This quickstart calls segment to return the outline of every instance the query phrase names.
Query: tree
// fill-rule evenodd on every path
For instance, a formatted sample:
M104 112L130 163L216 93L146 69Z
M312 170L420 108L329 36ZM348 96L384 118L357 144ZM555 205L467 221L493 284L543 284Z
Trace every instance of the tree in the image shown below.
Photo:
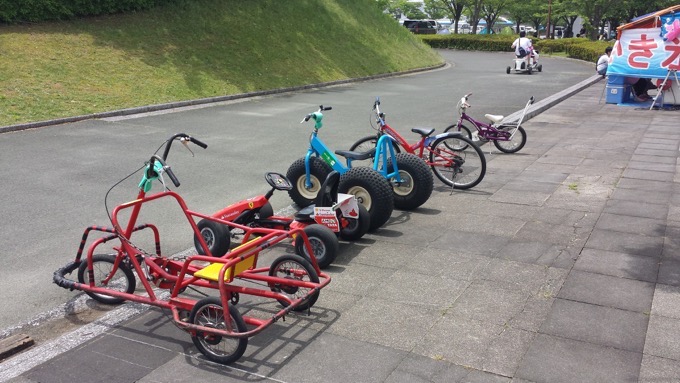
M482 6L482 15L486 22L487 33L492 33L494 25L498 19L500 15L504 10L507 0L485 0Z
M469 22L471 26L471 33L476 35L478 25L481 18L482 11L482 7L485 0L470 0L466 6L469 11Z
M515 32L519 34L519 27L525 20L529 20L532 14L533 6L530 2L517 1L515 2L510 2L507 6L507 14L511 20L513 20L515 24Z
M419 4L410 2L406 0L377 0L378 6L382 9L387 13L391 14L394 18L399 18L403 15L409 18L414 19L422 19L427 18L427 15L420 10Z
M449 18L453 20L454 33L458 33L458 28L460 19L462 16L464 7L467 5L468 1L466 0L425 0L426 9L434 8L439 9L445 10L444 14Z

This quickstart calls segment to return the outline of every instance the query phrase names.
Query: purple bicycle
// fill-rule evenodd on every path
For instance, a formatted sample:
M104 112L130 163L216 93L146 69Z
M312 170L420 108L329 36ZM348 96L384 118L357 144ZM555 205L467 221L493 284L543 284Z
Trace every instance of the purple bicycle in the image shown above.
M484 123L476 120L466 114L466 109L470 107L468 99L473 93L468 93L458 102L457 107L460 116L457 123L446 128L445 132L458 131L473 141L493 141L493 143L501 152L508 153L513 153L517 152L523 148L527 139L526 132L521 126L529 106L534 102L533 95L529 100L526 105L521 116L517 122L512 122L502 123L505 117L501 115L497 115L485 114L485 117L491 121L491 124ZM466 126L462 124L466 121L477 129L474 133Z

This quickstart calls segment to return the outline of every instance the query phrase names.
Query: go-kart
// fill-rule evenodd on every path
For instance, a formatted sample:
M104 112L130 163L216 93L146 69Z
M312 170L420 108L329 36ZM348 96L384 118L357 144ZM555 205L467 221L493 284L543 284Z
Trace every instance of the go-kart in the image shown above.
M349 241L358 240L369 230L370 218L368 211L359 203L353 195L338 193L339 173L333 171L325 179L313 204L304 208L295 214L293 218L275 215L269 201L275 190L288 191L293 188L291 182L282 174L270 172L265 174L265 179L272 188L265 194L234 203L213 214L212 217L255 228L257 227L284 230L302 229L308 237L317 262L320 268L326 268L335 260L338 250L338 237ZM231 244L230 236L236 233L227 226L209 219L203 219L196 224L211 254L220 257L228 252ZM296 237L294 244L297 253L305 258L310 258L301 237ZM200 255L204 253L197 235L194 239L196 249Z
M509 74L513 71L517 73L525 72L530 74L534 71L542 72L542 64L538 64L539 53L538 51L531 49L529 54L529 60L525 57L519 58L515 58L513 61L513 65L506 68L506 73Z

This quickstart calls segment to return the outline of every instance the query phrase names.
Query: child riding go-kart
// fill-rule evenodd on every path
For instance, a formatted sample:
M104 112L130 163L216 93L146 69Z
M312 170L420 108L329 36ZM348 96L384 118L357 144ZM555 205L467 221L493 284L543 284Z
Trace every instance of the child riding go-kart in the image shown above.
M516 58L514 59L513 66L508 66L505 73L510 74L511 70L518 72L525 72L530 74L535 70L542 71L542 65L538 63L539 54L534 48L530 39L526 37L526 31L521 31L518 38L513 42L512 47L514 50Z
M506 69L506 73L509 74L513 71L520 73L525 72L530 74L534 71L542 72L542 64L538 64L539 52L532 47L529 54L527 59L526 57L520 58L518 57L514 59L512 67L508 66Z

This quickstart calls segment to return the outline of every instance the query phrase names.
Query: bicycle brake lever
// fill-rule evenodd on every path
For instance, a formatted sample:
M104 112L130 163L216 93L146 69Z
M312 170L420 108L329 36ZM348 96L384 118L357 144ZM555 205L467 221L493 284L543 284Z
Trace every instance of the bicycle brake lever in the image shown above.
M188 143L189 139L187 138L180 138L180 141L187 150L191 153L192 157L195 157L194 152L189 148Z

